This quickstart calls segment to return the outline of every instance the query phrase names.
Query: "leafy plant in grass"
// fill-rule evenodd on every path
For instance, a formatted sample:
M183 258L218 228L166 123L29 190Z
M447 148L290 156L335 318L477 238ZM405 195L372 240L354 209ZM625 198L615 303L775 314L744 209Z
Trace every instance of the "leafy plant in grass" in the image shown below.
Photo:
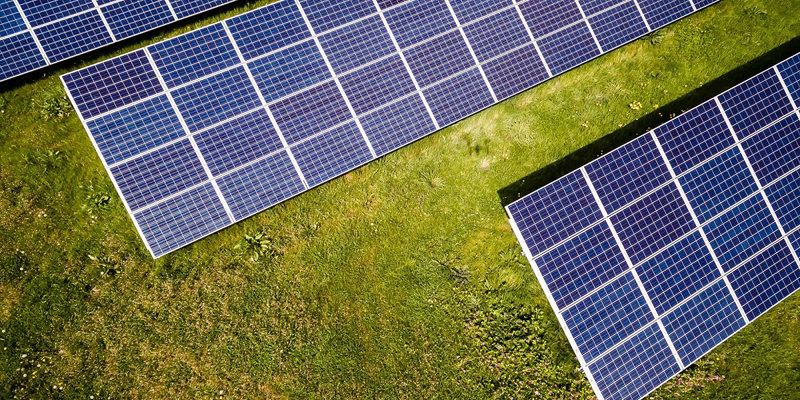
M55 90L53 91L45 92L44 97L41 102L33 101L36 103L40 104L40 113L45 121L60 121L64 118L70 116L72 111L72 106L64 93L60 90Z
M109 209L109 207L111 200L111 196L106 192L95 192L87 195L87 204L84 206L88 213L92 215L96 215L100 213L105 212Z
M40 166L46 171L57 169L62 165L66 158L65 154L59 150L51 150L38 150L25 156L25 160L27 164Z
M260 230L250 234L245 234L241 242L234 247L237 249L242 249L246 254L250 255L251 260L256 261L261 257L274 258L277 254L272 239L262 230Z
M120 266L118 262L113 258L105 254L101 253L96 256L89 253L87 256L91 262L91 265L100 269L100 275L109 276L114 276L120 272Z

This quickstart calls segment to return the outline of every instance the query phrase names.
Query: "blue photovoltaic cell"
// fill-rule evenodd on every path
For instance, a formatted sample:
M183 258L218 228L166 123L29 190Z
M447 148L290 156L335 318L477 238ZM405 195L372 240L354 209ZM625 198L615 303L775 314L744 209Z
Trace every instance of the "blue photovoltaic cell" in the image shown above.
M720 0L695 0L694 3L698 10L699 9L705 7L714 3L718 2Z
M161 95L129 107L118 110L96 119L87 121L86 125L104 158L108 165L114 164L148 150L184 136L185 132L173 108L165 95Z
M766 186L781 176L800 165L800 120L795 112L788 117L765 129L742 143L743 148L762 186Z
M618 275L628 270L628 266L607 223L602 223L594 226L548 252L542 254L536 259L536 263L548 287L552 288L551 294L559 309L562 309Z
M520 233L533 258L543 251L558 243L604 217L596 203L590 190L580 171L575 171L513 203L508 206L509 213L513 216Z
M627 273L563 312L564 319L585 361L589 363L598 356L653 320L653 316L642 293L639 289L632 273Z
M115 177L123 196L133 211L197 184L208 178L189 140L185 139L111 168L111 173Z
M634 3L630 1L619 6L589 18L589 22L600 44L604 51L608 51L624 44L647 33L647 28L639 12Z
M4 37L27 29L25 24L14 3L12 0L0 0L0 37ZM3 62L3 66L8 65ZM4 52L0 54L5 54Z
M397 54L369 66L352 72L340 78L340 82L355 111L359 115L411 93L417 90L401 59Z
M680 178L679 181L698 219L701 224L713 218L720 213L758 190L756 183L737 146L716 157Z
M77 108L85 120L86 119L163 91L161 86L143 50L138 50L85 68L63 76L63 81L70 92Z
M800 54L798 54L777 65L779 71L783 81L787 87L788 90L791 94L796 104L800 102Z
M371 113L360 117L360 121L371 144L377 155L381 156L387 153L414 141L432 132L436 129L419 95L415 94Z
M291 197L305 190L304 186L288 155L285 151L280 151L216 180L222 194L230 208L234 218L238 221Z
M382 11L390 7L392 7L404 2L408 1L412 1L410 0L377 0L378 4Z
M620 4L620 2L626 0L579 0L580 5L584 12L586 16L591 16L609 8L616 5Z
M270 107L283 135L289 144L293 143L340 124L352 118L351 114L338 88L334 82L328 82L280 101Z
M734 140L721 113L714 100L710 100L654 129L656 135L676 175L681 174L703 162L713 155L734 144Z
M302 17L301 13L293 1L279 1L232 18L226 21L228 27L243 56L247 60L273 51L312 36Z
M593 184L602 204L608 213L612 213L659 186L671 180L671 176L655 143L650 135L644 135L632 141L585 166L586 171Z
M797 170L779 180L764 189L776 214L784 230L788 232L800 227L800 190L800 170Z
M299 0L315 33L320 34L324 32L374 13L378 12L372 0L342 0L338 1L322 0Z
M520 92L547 79L548 75L544 65L538 55L535 47L532 43L528 45L492 60L483 65L483 68L488 80L498 99L503 99Z
M354 121L340 127L333 129L294 146L292 151L306 180L311 187L321 184L358 166L371 160L372 156Z
M413 74L422 88L431 84L475 66L475 62L470 53L466 43L458 31L454 31L422 44L404 52Z
M535 38L538 39L547 34L581 20L582 16L574 0L545 0L541 1L528 1L519 3L519 7Z
M267 112L263 109L259 109L254 112L236 118L194 136L195 141L213 176L215 176L266 155L282 147L280 139L269 119Z
M112 39L96 10L82 14L41 27L34 29L36 34L51 63L71 57L93 49L112 42Z
M731 273L729 277L731 285L749 319L753 320L789 295L795 292L800 286L800 270L794 260L790 250L785 241L781 240L770 247Z
M385 13L385 17L393 33L401 48L405 48L412 45L456 28L456 24L449 11L446 2L439 0L414 0L400 6Z
M774 70L770 69L754 77L718 96L720 102L731 124L739 139L743 138L764 127L790 112L792 108L789 100Z
M800 231L795 231L795 232L789 235L789 242L790 240L792 246L795 250L796 252L800 250Z
M717 268L713 258L699 232L695 232L635 268L652 302L657 313L661 315L682 301L691 296L703 287L721 276Z
M169 0L176 14L179 19L187 17L210 9L230 2L233 0Z
M2 65L2 69L0 69L0 80L6 79L33 69L45 66L46 64L30 32L26 32L0 40L0 65Z
M19 0L18 2L32 27L36 27L46 23L70 16L80 12L88 10L94 7L92 0Z
M480 73L476 68L437 84L424 90L424 95L428 102L436 119L440 125L448 125L491 105L494 103L491 94Z
M695 224L687 208L676 187L670 184L635 202L617 214L611 216L611 221L615 227L620 239L632 262L635 265L665 246L674 241L695 228Z
M746 259L780 238L780 233L776 224L761 196L755 195L716 219L711 221L703 229L723 269L727 272Z
M319 40L322 47L335 72L340 74L388 55L396 51L390 36L379 16L375 16L341 28L321 36Z
M167 86L171 88L211 74L239 63L238 57L232 44L227 36L222 23L217 23L153 45L148 48L152 58Z
M639 0L638 2L652 30L658 29L689 14L693 11L691 4L688 0Z
M135 214L134 216L152 250L154 256L158 257L211 233L223 228L231 223L222 205L211 184L207 183Z
M636 335L627 340L589 366L589 370L605 400L614 400L637 399L641 398L665 382L680 371L680 367L672 353L666 340L656 324L652 324Z
M553 74L559 74L587 61L596 56L600 55L600 51L597 46L586 24L580 23L571 26L563 30L557 32L538 41L543 55L550 69Z
M662 320L668 335L671 339L683 363L688 366L744 326L745 322L733 298L724 281L720 280L698 294L666 316Z
M252 110L262 105L258 96L243 67L238 67L177 89L172 92L174 100L190 131L194 132L247 111Z
M273 101L305 88L323 81L332 77L322 56L314 41L305 41L294 46L271 54L250 62L248 66L267 103Z
M117 3L114 3L101 9L117 41L137 34L166 24L174 20L171 12L165 0L123 0Z
M473 20L495 12L505 7L509 7L514 3L510 0L451 0L450 3L459 21L463 25Z
M490 59L531 42L530 37L527 32L523 23L515 9L511 8L471 24L464 27L465 34L477 57L480 62L484 62Z

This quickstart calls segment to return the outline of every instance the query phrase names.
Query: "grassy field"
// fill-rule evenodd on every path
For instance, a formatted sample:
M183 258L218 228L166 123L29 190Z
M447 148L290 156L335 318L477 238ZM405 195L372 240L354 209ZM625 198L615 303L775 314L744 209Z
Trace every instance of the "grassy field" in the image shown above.
M800 0L726 0L307 193L158 260L152 261L61 88L57 75L262 5L264 1L222 9L215 16L197 19L11 82L0 90L0 398L38 399L205 398L355 398L545 398L586 399L594 397L506 220L503 206L624 142L800 50ZM654 394L653 398L740 399L800 399L800 296L795 294Z

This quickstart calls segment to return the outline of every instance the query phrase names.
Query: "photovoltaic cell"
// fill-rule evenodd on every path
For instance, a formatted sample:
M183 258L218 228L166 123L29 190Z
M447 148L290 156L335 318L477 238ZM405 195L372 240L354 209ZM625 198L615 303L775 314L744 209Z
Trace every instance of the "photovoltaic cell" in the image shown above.
M603 216L589 188L580 171L575 171L508 206L509 212L515 216L515 221L533 258L546 249L564 240L602 218Z
M564 318L585 361L589 363L602 353L647 324L654 319L643 295L639 289L631 273L627 273L563 312Z
M440 125L448 125L493 104L492 96L477 68L439 83L425 90L424 94L429 103L435 117Z
M792 110L790 102L775 72L770 69L756 76L720 95L719 100L739 139L743 138L768 125Z
M693 11L691 4L688 0L639 0L638 2L652 30L660 28L685 16Z
M658 127L654 131L675 173L679 175L704 162L709 158L734 144L734 140L716 103L712 99Z
M154 255L159 256L167 253L175 248L223 228L231 223L222 205L211 184L207 183L134 214L144 236L149 244Z
M355 112L359 115L395 100L416 91L414 84L398 54L340 77L340 81L346 94L350 100Z
M720 0L695 0L694 3L695 5L698 9L703 8L714 3L718 2Z
M369 149L354 122L346 124L300 143L292 148L293 153L309 185L313 187L324 182L372 159Z
M487 15L514 4L511 0L451 0L450 3L457 17L461 24L465 24L473 20Z
M186 134L165 94L128 107L117 110L111 113L87 122L87 126L105 161L109 166L146 151L182 137Z
M26 26L13 1L11 0L0 0L0 37L4 37L12 34L26 30ZM4 62L2 65L6 65ZM4 52L0 54L5 54Z
M800 185L800 170L796 170L769 186L765 188L765 192L784 230L788 232L800 227L800 194L797 189Z
M446 3L440 0L414 0L389 11L385 14L389 26L401 48L405 48L420 42L427 40L456 28L456 24L450 13Z
M627 340L589 366L590 371L600 390L606 400L637 399L641 398L679 372L680 368L672 354L664 336L656 325L650 325L641 332Z
M360 118L364 130L377 155L381 156L400 147L416 140L435 130L435 126L429 116L419 95L415 94L390 105L370 113Z
M311 33L305 24L300 11L293 1L279 1L232 18L226 22L232 36L246 60L269 53L298 41L311 37Z
M290 94L319 83L332 77L319 50L314 41L305 41L296 45L255 60L248 64L252 74L266 101L270 102L284 97Z
M661 315L684 300L688 298L717 278L721 277L713 258L699 232L694 232L646 261L636 268L643 285L650 298L657 313Z
M600 44L604 51L608 51L626 43L647 33L647 28L638 10L633 2L629 1L618 6L589 18L589 22Z
M88 10L94 7L91 0L19 0L18 2L26 16L31 26L35 27Z
M372 0L344 0L333 2L326 0L299 0L307 15L313 29L315 33L319 34L376 12L377 11Z
M0 71L0 80L12 77L16 75L47 65L37 46L30 32L24 32L20 34L0 40L0 63L3 67Z
M779 71L782 78L795 102L796 103L800 103L800 55L796 55L777 65Z
M648 192L669 181L671 177L656 145L650 135L643 135L626 145L611 152L605 156L590 163L585 168L606 211L611 213L625 206Z
M601 223L592 227L546 253L541 254L536 260L537 265L548 287L556 288L551 293L558 307L562 309L598 287L624 272L629 268L607 224Z
M568 27L551 35L544 38L539 41L539 46L550 69L553 74L559 74L587 61L596 56L601 54L586 24L580 23Z
M196 143L212 174L217 176L282 148L282 144L276 131L271 124L267 112L263 109L257 109L256 111L236 118L207 130L194 136Z
M230 207L235 219L239 221L255 213L293 196L305 190L302 182L286 152L279 151L231 173L217 180L220 190Z
M700 223L704 223L758 190L757 186L738 148L732 148L707 162L679 179L681 185Z
M780 234L777 226L766 205L760 195L756 195L710 222L703 228L711 245L714 250L723 269L727 272L746 259L780 238Z
M179 19L185 18L230 2L230 0L169 0L176 14Z
M375 16L354 23L345 27L335 30L320 37L320 43L336 73L341 74L352 69L376 60L395 52L395 48L388 33L379 16Z
M34 29L35 33L51 63L65 59L104 45L113 41L97 11L92 11Z
M574 0L545 0L543 1L528 1L519 3L519 8L528 24L532 33L537 40L546 35L557 30L568 26L583 19Z
M175 20L165 0L123 0L102 8L102 11L116 39L120 40L149 30L166 24Z
M483 62L514 49L531 42L530 38L521 19L515 9L511 8L476 22L465 27L464 31L479 61Z
M634 266L662 248L676 240L693 229L695 225L675 185L668 185L633 203L627 208L612 216L610 220L616 229L622 244L626 250Z
M228 38L221 23L217 23L153 45L148 48L150 54L165 82L168 88L172 88L206 76L239 63L238 57L232 44Z
M488 80L496 95L499 99L503 99L520 92L547 79L548 75L544 65L538 55L536 49L532 43L526 46L494 59L486 63L483 68Z
M261 106L258 96L243 67L238 67L176 89L173 93L174 100L190 131L195 132L217 123Z
M721 280L700 292L686 303L665 316L663 320L667 334L671 337L684 365L690 365L704 354L729 337L745 325L744 319L739 311L733 298L724 282Z
M475 66L474 61L465 42L459 32L454 31L405 51L405 55L413 74L419 82L420 86L425 87L443 79Z
M338 88L334 82L327 82L280 101L270 107L286 140L290 144L298 141L349 120L352 116Z
M743 265L732 272L730 276L730 281L734 291L737 295L749 319L753 320L770 308L800 288L800 272L787 245L783 240L771 246Z
M766 185L800 165L800 120L796 114L791 114L786 118L767 128L741 143L745 152L761 184Z
M578 2L586 15L591 16L621 3L621 2L626 0L579 0Z

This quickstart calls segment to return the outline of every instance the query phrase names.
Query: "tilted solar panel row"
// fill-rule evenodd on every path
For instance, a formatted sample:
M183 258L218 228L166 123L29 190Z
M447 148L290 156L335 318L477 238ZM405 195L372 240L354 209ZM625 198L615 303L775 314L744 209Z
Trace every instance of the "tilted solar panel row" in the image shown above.
M800 118L800 53L506 207L511 224L585 372L600 399L640 399L800 288Z
M235 0L43 0L0 0L0 16L2 20L0 27L0 81L15 77L98 48L197 14L228 3Z
M428 0L381 2L373 0L349 0L335 3L317 0L285 0L62 76L66 89L152 254L157 257L329 180L616 47L697 9L691 0L547 1ZM229 218L204 218L207 208Z

